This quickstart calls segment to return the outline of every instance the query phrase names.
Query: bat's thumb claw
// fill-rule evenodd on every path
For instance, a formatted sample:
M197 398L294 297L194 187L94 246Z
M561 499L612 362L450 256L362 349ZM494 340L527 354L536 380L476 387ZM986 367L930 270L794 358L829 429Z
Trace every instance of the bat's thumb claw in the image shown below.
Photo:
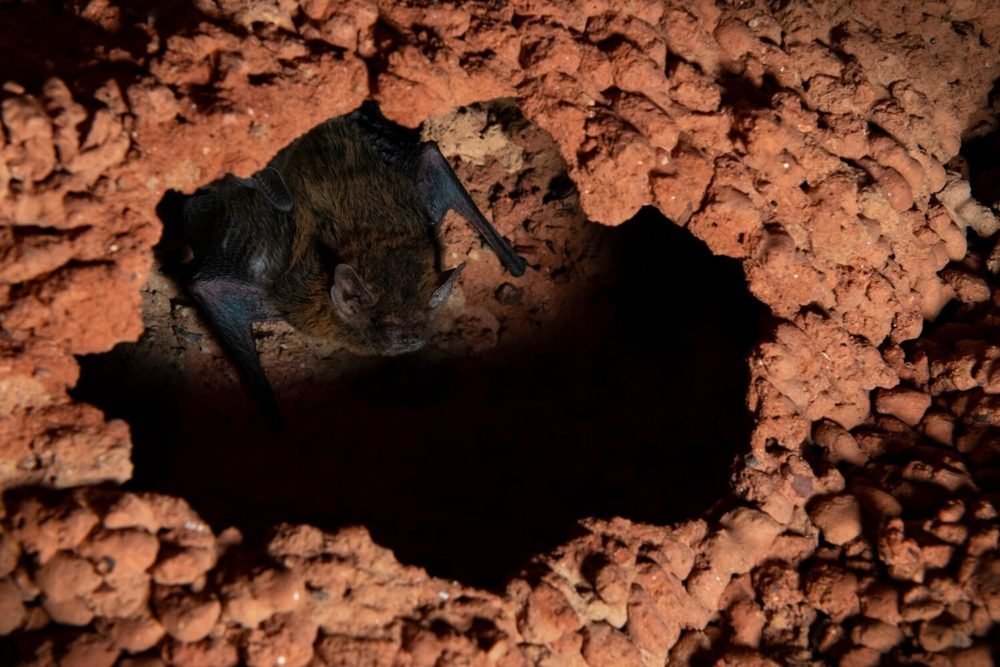
M516 277L520 277L525 273L526 267L526 261L521 257L517 255L517 261L513 262L508 268L508 270L512 276Z

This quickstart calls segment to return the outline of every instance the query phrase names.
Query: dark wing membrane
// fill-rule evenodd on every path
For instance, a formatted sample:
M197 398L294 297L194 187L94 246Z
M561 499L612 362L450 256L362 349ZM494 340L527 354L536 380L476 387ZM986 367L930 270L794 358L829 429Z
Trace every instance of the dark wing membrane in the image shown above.
M182 235L184 240L190 247L197 258L207 253L211 249L217 226L224 223L226 212L225 204L216 192L210 189L202 189L189 196L185 196L181 209L183 218Z
M357 123L367 142L385 162L414 181L420 198L434 226L439 226L448 210L454 210L468 220L498 256L511 275L519 276L524 273L526 264L480 211L434 142L421 142L418 131L403 127L386 119L373 101L367 101L349 116Z
M505 267L514 276L524 275L526 261L519 256L480 211L434 142L426 142L417 160L416 177L417 189L424 204L436 225L440 224L448 210L454 210L468 220L498 256Z
M282 417L273 390L262 368L253 338L252 323L261 319L261 313L266 310L262 302L263 294L260 288L240 280L223 277L196 277L188 288L201 307L234 363L243 380L260 404L265 417L272 429L282 430Z

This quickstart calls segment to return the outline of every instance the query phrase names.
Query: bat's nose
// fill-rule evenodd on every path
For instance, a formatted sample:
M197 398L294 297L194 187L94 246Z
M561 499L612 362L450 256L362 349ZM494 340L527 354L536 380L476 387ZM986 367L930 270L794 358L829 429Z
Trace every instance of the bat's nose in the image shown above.
M414 351L422 347L424 340L422 332L418 330L406 327L394 327L386 332L386 340L388 344L388 354L402 354Z

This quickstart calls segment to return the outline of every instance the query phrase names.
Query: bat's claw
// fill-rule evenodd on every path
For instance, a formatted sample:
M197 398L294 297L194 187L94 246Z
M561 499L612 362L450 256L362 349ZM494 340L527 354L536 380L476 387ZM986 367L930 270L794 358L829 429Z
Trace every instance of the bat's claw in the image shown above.
M509 259L510 263L505 265L512 276L519 277L525 273L527 264L525 259L516 253Z

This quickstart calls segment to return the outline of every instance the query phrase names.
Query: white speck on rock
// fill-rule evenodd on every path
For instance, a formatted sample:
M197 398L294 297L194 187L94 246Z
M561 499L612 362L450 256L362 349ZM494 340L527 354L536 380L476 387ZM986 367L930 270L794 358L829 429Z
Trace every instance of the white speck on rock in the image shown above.
M205 532L206 529L204 525L194 521L189 520L184 523L185 529L197 532Z

